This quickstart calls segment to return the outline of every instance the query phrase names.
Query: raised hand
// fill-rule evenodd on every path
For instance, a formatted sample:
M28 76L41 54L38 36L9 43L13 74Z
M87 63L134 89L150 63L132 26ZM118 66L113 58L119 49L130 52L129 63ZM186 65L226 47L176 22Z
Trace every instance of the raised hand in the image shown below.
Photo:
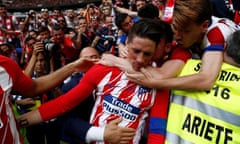
M103 54L102 57L98 63L104 65L108 66L117 67L121 69L121 70L126 72L127 70L127 72L130 71L134 71L130 62L122 58L117 57L111 54Z
M44 51L44 46L42 42L36 42L33 46L33 54L36 55L37 55L37 53Z
M75 71L78 72L85 72L97 62L100 60L98 59L87 58L81 57L83 58L80 58L72 63L73 65L74 63Z

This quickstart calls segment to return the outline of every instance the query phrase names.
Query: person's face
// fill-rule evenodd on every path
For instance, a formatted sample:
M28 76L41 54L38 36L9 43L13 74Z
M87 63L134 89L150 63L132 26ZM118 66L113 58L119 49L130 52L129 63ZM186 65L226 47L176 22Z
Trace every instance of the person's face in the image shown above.
M137 1L136 2L136 7L137 11L143 6L147 3L144 1L139 1L141 0Z
M183 47L188 48L193 45L193 44L197 42L201 42L203 38L203 36L205 31L202 25L198 25L194 23L189 23L189 25L183 28L178 28L176 22L175 24L173 20L172 27L172 29L174 33L174 38L177 42L179 44L183 45Z
M45 11L41 11L41 15L43 19L48 19L49 17L49 13L46 9Z
M55 42L60 43L63 41L64 35L63 31L61 29L59 30L53 30L53 37L55 41Z
M4 45L0 46L0 55L5 55L3 56L10 57L11 55L11 51L12 53L11 47L10 49L7 45Z
M162 4L160 1L161 0L152 0L151 3L159 8Z
M70 18L74 18L75 15L73 10L68 10L67 16Z
M106 15L107 16L111 14L111 10L109 6L104 6L102 9L103 16L104 15Z
M97 18L92 18L91 21L91 25L94 27L98 27L99 26L99 22Z
M35 44L35 40L33 39L29 39L31 40L27 41L26 46L29 48L33 48L34 44Z
M86 19L80 19L78 23L78 27L80 28L83 27L87 27L87 23Z
M58 21L59 24L63 29L66 25L66 23L64 18L62 17L58 17L57 21Z
M29 34L29 36L33 38L37 38L37 36L36 32L32 31L30 31Z
M97 50L91 47L89 47L82 49L82 50L79 56L81 58L96 59L100 58L99 53L96 51ZM90 64L86 66L85 65L85 70L82 72L85 72L90 69L93 65L94 64Z
M54 10L53 13L53 15L55 18L61 15L61 12L58 10Z
M96 59L99 58L99 55L97 51L93 48L86 48L82 50L79 57L88 58L92 59Z
M7 9L4 7L0 7L0 15L2 16L6 16L7 12Z
M145 67L149 65L154 54L156 49L156 43L151 40L145 38L135 37L134 37L131 43L127 41L127 45L126 45L128 49L128 59L131 63L134 69L134 70L138 71L141 69L139 68Z
M19 31L20 30L24 30L25 26L26 25L22 22L20 22L18 26Z
M35 71L37 74L38 75L44 74L45 70L45 59L43 54L42 53L38 53L36 60L35 67Z
M42 41L47 39L51 36L50 35L49 31L42 31L44 32L40 32L39 34L40 38L39 36L40 41Z
M132 27L133 23L132 18L128 16L129 17L125 17L127 18L121 23L122 29L123 32L128 33L129 29Z

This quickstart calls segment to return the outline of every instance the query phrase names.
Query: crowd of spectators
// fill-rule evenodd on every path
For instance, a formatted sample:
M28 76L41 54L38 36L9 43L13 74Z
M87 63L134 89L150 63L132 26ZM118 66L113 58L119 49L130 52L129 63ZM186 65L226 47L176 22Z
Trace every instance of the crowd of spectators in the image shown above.
M59 6L70 5L82 3L87 2L86 0L53 0L55 1L49 0L10 0L12 1L7 1L6 4L8 7L13 8L19 8L38 7L42 6L46 7L51 6Z
M103 0L99 6L86 0L56 0L52 1L48 0L13 0L5 3L7 5L0 5L0 54L9 57L15 61L29 77L34 79L43 75L51 74L79 58L79 54L88 48L95 50L98 59L104 53L109 53L120 59L112 60L113 66L125 66L121 59L126 58L130 50L126 45L128 41L128 33L133 25L143 18L152 19L162 19L164 15L167 0L131 0L127 1L119 0ZM202 57L202 50L199 45L202 41L198 40L211 30L208 26L208 21L208 16L213 17L210 13L210 6L206 11L209 15L204 15L204 17L196 17L207 21L201 28L195 27L191 27L186 30L181 30L184 26L193 15L186 15L185 23L177 27L176 21L182 18L181 11L185 10L190 13L199 11L185 8L183 3L183 9L175 7L177 17L172 25L173 33L168 33L172 39L174 33L175 42L171 40L168 44L171 49L165 53L177 54L172 49L182 51L182 47L192 49L190 50L183 49L188 53L178 54L187 59L179 67L175 63L170 65L182 68L188 58L193 57L198 59ZM14 103L18 112L22 110L28 112L51 100L56 98L65 93L63 86L72 80L78 73L75 73L67 79L61 84L57 86L50 91L37 96L29 101L18 95L11 95ZM9 6L9 8L18 7L37 7L41 10L28 9L27 15L20 19L6 11ZM226 24L237 29L240 19L238 10L230 14L235 16L235 23L227 19L217 21L222 24ZM162 66L168 67L169 73L171 70L169 64L163 65L164 60L169 60L170 55L160 59L156 51L153 59L160 72ZM44 125L48 125L49 131L53 130L57 136L56 141L60 141L60 130L56 132L60 127L52 127L47 124L55 123L59 118L48 120ZM65 5L69 5L87 2L83 7L62 9L61 6ZM222 32L221 30L217 35L229 34L228 37L232 31L227 33L228 28L224 27ZM186 35L195 40L182 41L182 35ZM207 39L209 43L208 49L216 43L210 43L213 38L208 35ZM71 83L71 88L75 86L83 76L82 72L77 82ZM144 86L148 84L147 78L138 83ZM213 66L220 68L221 59L215 59L215 61L220 63ZM171 80L163 84L155 84L159 86L170 84ZM31 141L32 136L27 136L25 141ZM171 20L173 20L172 14L167 13ZM36 144L38 140L34 138L32 143ZM216 80L217 72L216 76L212 76L213 82ZM170 86L163 86L158 89L172 87ZM197 34L190 35L191 32L196 33L202 36L197 36ZM35 131L28 130L33 136ZM193 89L203 89L207 87L199 88L194 87ZM221 43L221 50L223 50L224 45ZM174 4L168 7L174 9ZM214 52L217 48L209 50ZM193 0L188 0L194 5ZM212 58L219 55L211 55ZM78 114L74 110L72 114ZM83 116L89 117L89 113ZM188 24L192 26L195 22ZM20 101L24 99L24 104ZM198 53L197 57L193 54ZM183 87L183 89L192 89L188 88ZM221 17L227 17L227 14ZM141 30L147 29L147 26ZM153 77L162 77L157 75ZM177 83L182 81L173 81ZM48 6L52 6L50 10ZM145 136L140 140L144 140ZM218 11L215 8L215 13ZM221 26L216 26L217 29ZM180 70L174 74L179 73ZM210 70L213 71L214 67ZM156 70L156 73L151 74L158 74ZM40 135L38 132L36 135ZM194 28L195 32L192 31Z

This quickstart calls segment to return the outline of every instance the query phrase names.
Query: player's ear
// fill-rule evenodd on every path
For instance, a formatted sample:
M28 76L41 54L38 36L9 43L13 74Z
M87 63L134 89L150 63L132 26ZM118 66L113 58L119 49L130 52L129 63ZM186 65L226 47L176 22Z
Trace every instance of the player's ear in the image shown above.
M210 21L208 20L206 20L201 24L202 32L206 33L210 24Z
M172 49L172 43L167 43L165 47L164 46L165 52L165 53L169 53Z

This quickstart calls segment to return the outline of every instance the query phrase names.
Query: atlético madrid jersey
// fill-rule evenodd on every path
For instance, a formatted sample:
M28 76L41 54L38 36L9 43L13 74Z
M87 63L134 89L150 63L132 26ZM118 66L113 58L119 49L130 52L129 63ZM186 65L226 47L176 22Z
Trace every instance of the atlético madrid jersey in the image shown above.
M168 93L162 92L161 94L154 89L150 89L134 83L129 81L124 73L117 68L103 66L101 65L95 65L88 71L78 85L69 92L62 96L49 102L42 106L39 110L42 116L43 120L46 120L52 118L69 110L75 106L88 96L94 91L96 97L96 101L91 116L90 121L93 125L103 127L110 121L119 117L122 117L123 120L120 122L119 126L132 128L136 129L136 135L131 143L138 144L143 132L146 120L149 117L148 112L154 104L155 99L159 105L155 106L155 110L153 110L149 113L155 118L149 120L153 123L158 123L158 128L162 130L153 130L153 137L158 139L158 143L162 143L160 142L163 141L164 137L168 103Z
M4 57L0 55L0 137L1 135L0 142L3 144L19 144L23 143L23 142L18 132L18 130L16 124L14 115L12 109L12 107L10 99L10 93L12 89L21 93L24 93L24 91L28 90L32 83L32 79L28 77L23 74L21 70L16 63L8 58Z
M207 34L206 34L202 44L202 48L206 51L223 51L224 49L224 45L226 41L229 36L230 35L235 31L240 29L239 25L236 24L232 21L228 19L224 18L219 18L212 16L211 23L209 27L208 28Z

